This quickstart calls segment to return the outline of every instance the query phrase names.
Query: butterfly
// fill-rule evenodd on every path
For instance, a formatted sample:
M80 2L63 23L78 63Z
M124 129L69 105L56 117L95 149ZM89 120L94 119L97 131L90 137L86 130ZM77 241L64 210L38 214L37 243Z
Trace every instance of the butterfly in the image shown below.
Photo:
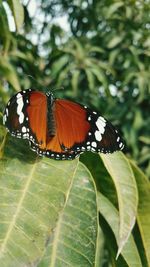
M10 99L6 106L3 117L3 123L11 134L13 136L24 139L28 139L32 150L37 152L40 155L44 155L50 158L61 160L73 159L77 157L85 151L108 153L112 153L116 151L124 149L124 142L120 135L113 125L108 120L89 108L78 103L63 99L56 99L52 92L45 94L42 92L31 89L18 92Z

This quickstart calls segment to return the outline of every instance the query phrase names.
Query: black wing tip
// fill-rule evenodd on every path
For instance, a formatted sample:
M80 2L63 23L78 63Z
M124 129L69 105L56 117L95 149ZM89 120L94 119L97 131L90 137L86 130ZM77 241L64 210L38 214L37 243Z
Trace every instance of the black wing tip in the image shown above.
M123 142L121 147L115 146L114 146L110 148L101 149L100 152L100 153L107 154L113 154L113 153L121 151L124 152L126 151L126 148Z

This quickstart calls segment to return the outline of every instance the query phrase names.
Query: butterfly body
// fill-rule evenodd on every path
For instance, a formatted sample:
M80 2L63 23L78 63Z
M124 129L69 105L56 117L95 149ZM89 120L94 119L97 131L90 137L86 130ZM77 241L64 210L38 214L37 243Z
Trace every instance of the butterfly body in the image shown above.
M62 99L55 99L52 93L45 94L41 92L30 89L19 92L10 99L4 111L3 122L6 127L11 134L19 138L28 139L32 149L40 155L44 155L51 158L63 160L64 159L73 159L81 154L82 152L87 151L107 153L112 153L115 151L123 149L124 145L123 141L117 130L113 127L111 123L101 116L87 107L74 102Z

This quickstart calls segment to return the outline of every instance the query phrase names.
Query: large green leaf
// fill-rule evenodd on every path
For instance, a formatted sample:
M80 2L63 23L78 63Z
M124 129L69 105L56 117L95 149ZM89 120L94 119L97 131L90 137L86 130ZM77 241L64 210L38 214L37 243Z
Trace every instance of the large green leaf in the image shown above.
M94 266L95 260L96 243L97 229L97 212L95 204L96 200L95 193L95 189L92 182L90 174L84 165L80 163L72 181L63 210L60 215L56 225L55 231L53 235L43 259L39 267L47 266L51 267L58 266L64 267L69 266L78 266L82 267L87 266Z
M90 175L84 166L78 160L70 161L56 161L45 158L39 158L34 154L25 146L23 141L13 138L7 138L6 142L0 163L0 266L9 267L19 267L37 264L36 266L94 266L96 245L97 229L97 214L95 189Z
M150 265L150 233L149 235L150 227L150 184L147 178L143 173L135 164L131 163L138 186L139 194L139 198L138 213L137 220L144 248L146 257L148 264L149 267Z
M119 214L117 210L108 199L109 198L104 197L100 192L98 195L98 205L99 211L105 219L111 228L114 234L117 241L118 244L119 242ZM142 265L140 257L134 240L132 236L130 236L124 247L121 252L122 257L123 256L129 267L142 267ZM132 250L132 254L131 252Z
M116 153L104 155L100 154L101 157L106 167L114 182L118 198L119 211L120 217L119 238L118 242L119 246L118 253L118 255L126 242L134 226L137 212L138 198L137 188L134 175L128 161L124 155L120 152L116 152Z

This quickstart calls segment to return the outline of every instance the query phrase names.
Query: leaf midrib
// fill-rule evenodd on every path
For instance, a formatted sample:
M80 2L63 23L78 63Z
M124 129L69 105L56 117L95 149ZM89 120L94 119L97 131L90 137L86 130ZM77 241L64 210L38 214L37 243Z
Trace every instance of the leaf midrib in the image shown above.
M49 266L50 267L54 267L55 265L56 260L57 256L56 257L57 251L57 247L59 240L59 236L62 223L61 224L62 220L63 214L65 208L68 201L68 200L72 186L74 179L76 171L78 167L79 161L78 162L74 171L72 177L69 188L68 189L66 196L66 198L63 209L62 210L56 226L55 231L54 239L53 243L52 254L51 258L52 260Z
M117 179L115 178L114 180L114 177L116 177L115 173L112 167L109 163L105 157L105 160L104 160L102 155L100 155L109 173L113 179L114 184L115 184L117 196L118 196L119 212L120 221L119 234L120 239L119 240L119 246L117 254L117 258L118 257L129 236L135 222L135 215L134 218L132 220L132 228L131 226L130 230L126 236L124 238L122 235L124 228L124 215L123 210L125 209L121 208L125 206L123 199L122 201L122 199L121 194L119 189L121 188L119 179L118 178L118 173L117 175ZM135 182L135 179L134 174L130 165L128 161L123 154L121 152L122 156L126 162L127 166L128 164L128 168L130 171L130 176ZM137 189L135 186L136 194L136 199L137 197L138 198L138 194ZM137 203L138 203L138 199L137 199ZM122 241L123 239L123 243ZM137 210L137 207L136 208Z

